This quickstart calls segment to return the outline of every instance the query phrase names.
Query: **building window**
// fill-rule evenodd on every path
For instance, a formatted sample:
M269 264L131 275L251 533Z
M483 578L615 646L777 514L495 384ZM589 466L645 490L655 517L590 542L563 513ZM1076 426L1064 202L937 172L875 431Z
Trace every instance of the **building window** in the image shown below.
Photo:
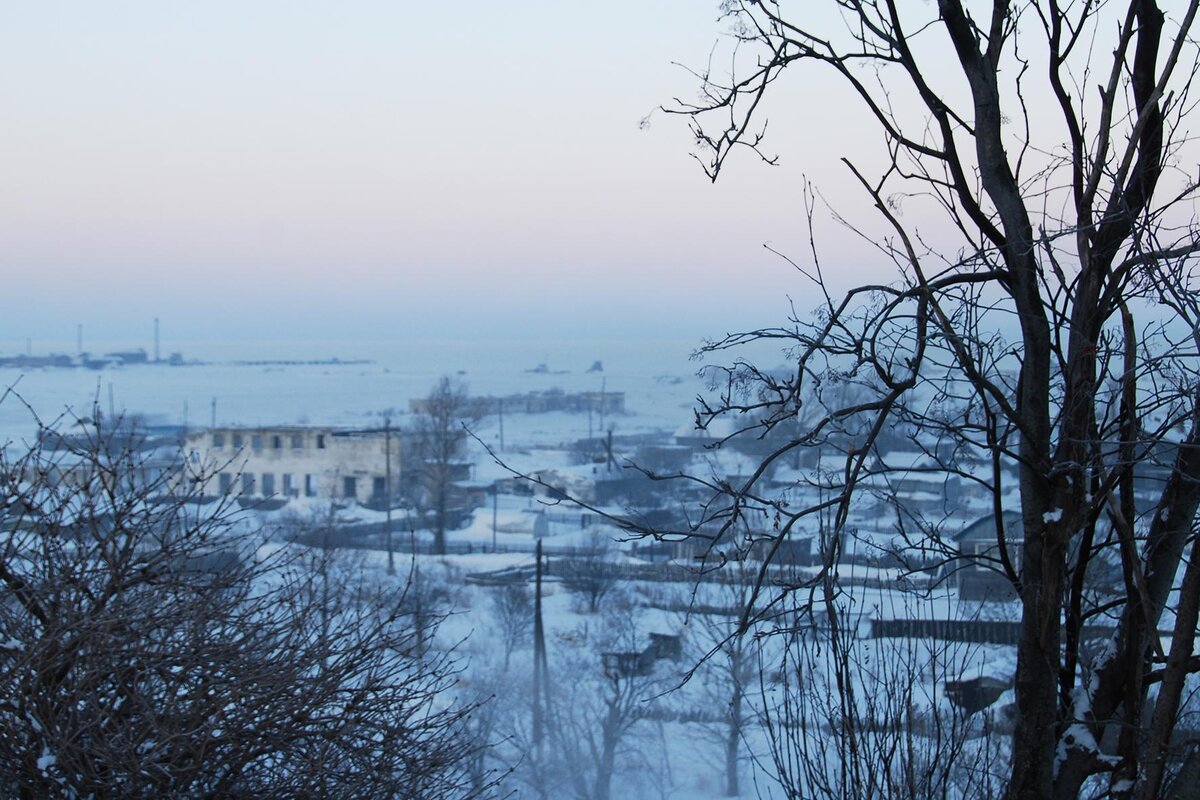
M317 496L316 484L314 475L310 474L306 474L304 483L305 485L305 496L309 497L313 497Z
M282 448L283 437L275 434L272 438L272 448L277 450Z
M263 439L262 435L256 434L251 436L251 445L253 449L258 450L262 449L263 445Z
M244 439L243 435L239 433L235 433L232 437L232 446L235 448L241 448L244 443Z
M386 481L385 477L373 477L373 498L377 500L383 500L386 496Z
M219 490L222 495L228 494L231 491L233 482L233 476L229 473L223 472L218 475L219 483Z
M275 478L273 473L263 473L261 477L261 488L263 496L267 497L274 496L275 492Z
M317 449L324 449L326 445L325 444L325 434L317 434Z
M301 435L295 434L291 436L291 447L294 449L301 449L303 446L303 439Z
M222 433L214 433L212 436L212 444L213 448L223 448L225 444L225 435Z
M289 497L295 496L295 489L293 483L293 475L290 473L284 473L282 476L282 484L284 496Z
M254 494L254 477L253 473L242 473L242 494Z
M343 496L348 499L357 499L357 481L355 477L343 477Z

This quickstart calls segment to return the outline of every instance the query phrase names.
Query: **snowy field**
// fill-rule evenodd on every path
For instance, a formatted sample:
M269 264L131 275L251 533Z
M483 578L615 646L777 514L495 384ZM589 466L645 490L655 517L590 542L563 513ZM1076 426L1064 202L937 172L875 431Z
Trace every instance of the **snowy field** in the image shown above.
M696 800L725 796L725 746L729 732L726 720L733 683L726 652L711 653L734 628L734 618L680 609L690 603L724 605L745 596L727 585L629 582L614 587L596 612L589 609L584 597L555 578L546 579L543 606L552 728L543 756L551 796L575 797L585 792L574 780L592 781L600 764L588 738L600 739L613 714L629 716L618 743L612 777L612 798ZM534 679L532 625L514 631L503 613L506 587L472 584L465 576L480 571L532 565L532 557L513 554L401 557L396 577L387 577L383 553L346 552L345 557L364 582L415 581L420 593L449 613L439 627L438 646L454 649L463 667L456 690L465 699L491 697L481 723L496 742L493 766L517 765L502 787L521 797L534 796L530 758ZM888 671L909 670L905 711L922 716L947 707L943 684L947 677L1006 676L1012 669L1011 647L868 638L865 628L846 639L863 668L854 676L862 715L895 711L882 705L878 682L894 678ZM786 685L785 637L745 637L745 724L738 739L737 762L740 796L770 798L791 796L779 783L760 713ZM617 680L602 667L604 652L642 650L653 634L678 636L683 646L679 658L659 660L647 674ZM889 591L858 589L842 605L871 615L885 609L917 617L946 614L954 598L944 595L923 600ZM812 696L835 702L829 658L819 655L799 673ZM836 758L836 733L821 722L810 733ZM977 732L962 731L967 747L986 747L988 759L997 755ZM532 585L523 585L524 612L532 612ZM951 725L964 725L962 717L950 716Z

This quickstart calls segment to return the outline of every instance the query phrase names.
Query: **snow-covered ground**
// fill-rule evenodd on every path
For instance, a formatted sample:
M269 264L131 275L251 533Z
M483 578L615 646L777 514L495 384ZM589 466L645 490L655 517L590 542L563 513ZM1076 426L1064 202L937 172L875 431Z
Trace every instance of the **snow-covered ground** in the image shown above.
M476 396L548 390L625 392L627 413L607 416L562 413L505 415L491 416L477 421L471 455L476 483L547 469L587 478L594 465L577 465L571 443L612 429L616 436L690 429L694 397L705 389L685 343L409 343L316 351L187 353L212 363L179 367L160 365L88 370L0 371L0 385L16 387L21 399L0 403L0 437L18 443L35 430L30 408L46 421L68 408L87 417L93 403L142 414L156 421L206 426L214 414L218 425L303 423L374 427L387 411L402 425L410 400L424 396L441 375L459 376ZM699 659L718 645L733 621L689 612L688 607L729 608L737 599L728 586L693 582L629 581L613 590L596 611L557 577L547 582L544 609L549 675L560 708L557 733L574 737L560 744L560 779L569 782L571 757L580 776L588 771L583 741L598 725L615 684L602 668L603 653L641 651L652 633L680 635L684 650L680 661L663 661L638 680L638 717L620 748L612 797L667 797L689 800L723 795L722 717L729 697L729 680L713 662L683 680ZM397 576L386 575L387 554L379 551L351 551L367 581L418 581L435 589L446 617L438 639L462 658L461 692L494 697L494 728L487 735L502 743L497 755L518 766L511 787L527 793L533 655L527 630L506 656L497 602L504 588L472 583L469 574L531 567L536 519L549 520L547 542L554 548L587 548L609 541L605 558L636 565L618 529L580 516L580 510L526 496L505 494L476 511L468 526L449 534L451 544L518 551L441 556L397 554ZM915 595L897 590L902 575L893 567L846 564L838 568L840 608L855 657L870 666L897 657L919 667L909 683L908 708L923 712L944 702L944 680L984 674L1005 679L1012 673L1012 648L870 639L869 619L1006 619L1012 609L961 604L948 589ZM763 727L750 711L742 734L739 767L743 796L781 797ZM889 526L894 513L865 502L851 514L852 551L883 552L895 535ZM756 640L757 675L748 687L765 700L785 682L785 636ZM278 512L245 512L244 525L255 528L328 513L327 506L297 499ZM754 460L729 450L700 454L690 468L716 476L746 474ZM235 359L374 358L371 364L240 366ZM793 608L767 625L804 626L827 636L825 619ZM338 512L343 523L380 523L385 514L356 506ZM833 678L819 665L809 664L804 690L819 693ZM871 671L862 671L858 696L872 701ZM428 540L428 532L409 533L403 519L396 519L394 534ZM965 507L946 527L964 524L975 511ZM794 573L800 579L818 578L820 570L813 566ZM487 456L483 445L494 449L504 465ZM604 372L586 371L598 359Z
M732 688L719 653L693 673L697 660L735 626L732 618L686 611L687 604L726 606L737 591L715 584L625 583L606 596L598 612L590 612L582 595L551 578L543 586L543 614L553 720L545 754L552 796L570 796L573 777L590 777L596 766L584 741L563 742L563 736L585 737L600 730L617 689L636 692L634 713L640 715L623 736L613 779L612 798L697 800L724 796L723 717ZM401 557L396 576L386 576L386 556L375 551L348 554L362 565L364 580L416 581L448 611L437 638L442 647L454 648L462 667L457 690L465 697L490 696L487 734L499 743L495 765L518 763L505 787L532 797L529 746L534 680L532 629L522 631L505 659L505 631L498 607L505 587L477 585L464 580L465 574L532 564L532 557L518 553ZM862 714L878 713L880 670L911 669L904 700L911 713L926 714L936 705L946 708L945 679L986 675L1007 679L1013 666L1011 647L868 638L865 626L850 638L850 648L865 667L855 677ZM745 685L747 721L739 745L738 767L742 796L777 798L788 796L776 779L768 741L756 711L780 689L777 676L756 677L778 668L787 637L750 638L755 677ZM950 593L921 598L887 590L856 588L841 606L868 614L903 614L918 618L958 613ZM602 667L604 652L644 649L653 633L681 637L681 659L657 661L650 673L618 686ZM807 665L810 691L831 680L827 663L819 659ZM836 733L826 727L812 732L834 754ZM532 586L525 584L526 602L531 602Z

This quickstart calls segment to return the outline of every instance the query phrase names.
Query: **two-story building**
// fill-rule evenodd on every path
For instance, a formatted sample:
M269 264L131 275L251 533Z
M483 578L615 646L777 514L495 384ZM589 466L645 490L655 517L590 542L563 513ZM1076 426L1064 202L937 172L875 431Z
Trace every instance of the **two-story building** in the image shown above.
M221 427L189 434L185 445L193 472L202 478L204 494L228 494L267 498L306 497L381 505L390 492L393 498L399 494L402 483L402 454L407 435L395 429L356 430L297 425L258 427Z

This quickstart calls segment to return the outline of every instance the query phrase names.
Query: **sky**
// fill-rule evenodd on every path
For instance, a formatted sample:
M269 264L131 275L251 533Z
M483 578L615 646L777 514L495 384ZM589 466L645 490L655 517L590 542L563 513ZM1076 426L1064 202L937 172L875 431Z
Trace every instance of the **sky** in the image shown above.
M701 70L724 30L716 2L609 0L603 3L467 0L453 4L384 0L209 0L205 2L24 0L5 4L0 30L0 266L5 288L0 351L73 347L77 323L90 338L144 343L159 316L166 340L469 338L696 338L785 321L789 300L804 310L817 304L810 285L763 245L801 256L807 245L801 186L807 175L830 197L843 197L847 177L834 156L877 139L870 126L859 126L833 84L797 83L778 92L771 124L783 165L772 169L746 154L713 186L689 156L691 141L684 119L651 112L676 97L695 98L699 83L681 64ZM822 243L843 276L866 269L863 250L836 233Z

